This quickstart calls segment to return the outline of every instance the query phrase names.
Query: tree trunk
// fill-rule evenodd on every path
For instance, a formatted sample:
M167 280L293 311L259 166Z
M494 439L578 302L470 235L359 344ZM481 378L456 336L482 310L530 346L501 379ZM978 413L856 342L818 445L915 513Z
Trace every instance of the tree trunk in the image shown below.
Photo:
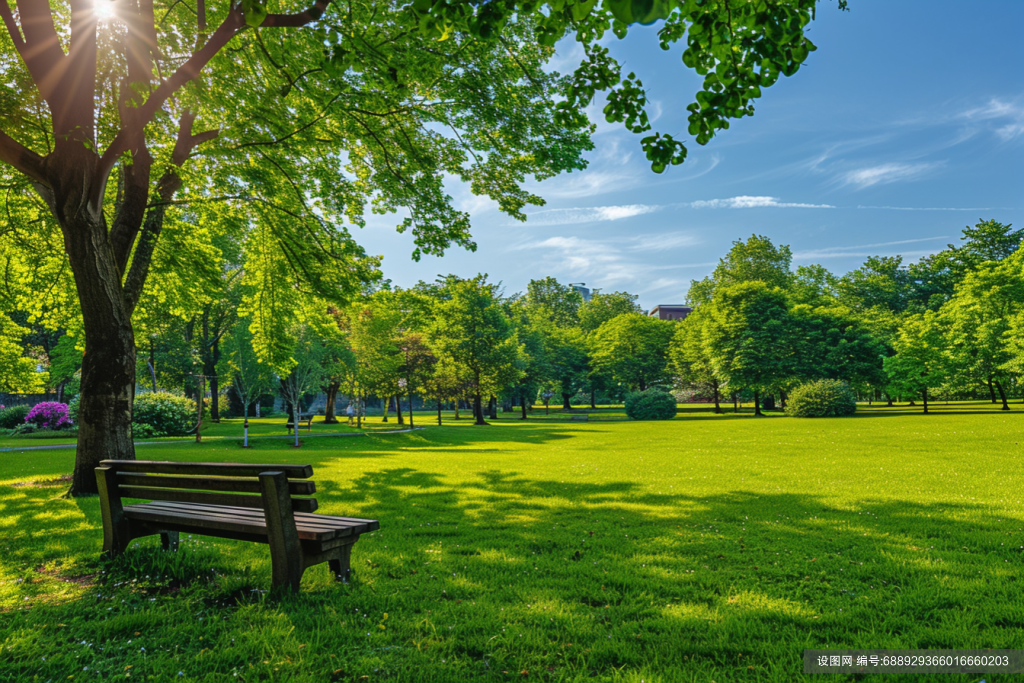
M205 398L205 377L203 375L201 384L197 391L199 398L197 402L197 422L195 430L196 432L196 443L200 443L201 439L202 419L204 406L203 401Z
M382 399L383 413L383 417L381 421L385 423L388 422L388 413L390 406L390 397L386 397L388 398Z
M409 424L410 428L414 428L413 411L413 396L411 390L408 395L409 399L408 413L409 417Z
M782 410L785 410L787 403L788 396L784 390L780 390L780 406Z
M459 399L456 399L454 403L454 419L457 420L462 419L460 418L459 409L459 403L460 403Z
M597 408L595 400L595 390L592 388L590 392L590 408L596 410Z
M928 391L927 387L922 390L923 406L923 413L926 414L928 413Z
M497 401L496 397L492 395L490 399L489 407L490 417L492 419L498 419L497 405Z
M395 402L396 410L396 416L398 425L404 425L404 421L401 409L400 395L396 394L394 398Z
M754 398L755 416L763 416L760 405L760 394L759 390L755 389L754 394Z
M336 415L336 401L337 395L340 389L340 382L335 381L327 385L326 392L326 402L324 424L337 424L338 422Z
M210 381L211 401L211 421L215 423L220 423L219 408L219 382L216 370L216 365L220 358L219 341L214 341L212 347L212 351L210 355L210 365L209 369L204 368L204 373L208 376Z
M148 364L151 376L153 391L154 393L158 391L155 370L155 343L152 337L150 339L150 352Z
M717 380L713 380L712 385L714 397L714 401L715 407L714 412L717 414L721 413L719 390L719 384Z
M482 426L487 424L484 418L482 404L482 397L480 391L480 384L479 371L475 375L475 381L476 385L474 397L474 406L475 424Z
M733 393L732 398L733 398L734 408L734 413L738 413L739 411L738 400L738 395L735 393Z
M131 429L132 408L135 388L136 349L129 305L121 289L121 276L107 238L107 229L100 210L90 216L88 202L82 201L75 208L70 200L63 206L58 206L56 213L61 221L69 260L75 279L83 320L85 347L82 363L81 392L76 456L70 496L98 493L95 471L102 459L135 460ZM62 217L62 208L76 210L74 215Z
M527 420L527 401L526 397L524 392L524 394L521 398L521 420Z
M994 380L995 385L998 390L999 396L1001 400L1002 404L1001 410L1006 411L1010 410L1004 389L1002 385L998 380Z
M645 380L641 377L639 380L639 391L643 392L644 391L646 390L647 386Z
M440 398L438 398L437 403L437 414L438 426L442 426L442 403Z
M562 393L563 403L563 410L567 411L571 411L572 407L570 402L571 394Z
M993 385L993 381L991 375L987 379L987 384L990 394L990 399L992 404L996 404L997 402L995 391Z
M243 447L248 449L248 431L249 427L248 414L248 404L243 398L243 411L244 415L243 432L244 437L243 440Z

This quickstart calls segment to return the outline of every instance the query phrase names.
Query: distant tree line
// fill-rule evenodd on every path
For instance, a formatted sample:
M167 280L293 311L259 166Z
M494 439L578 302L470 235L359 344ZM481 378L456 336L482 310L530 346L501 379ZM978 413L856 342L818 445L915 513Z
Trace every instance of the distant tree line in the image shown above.
M373 283L345 307L293 288L277 288L279 300L254 306L241 262L206 277L201 296L169 299L142 309L137 317L137 389L172 389L197 398L203 388L210 390L210 415L215 421L225 409L218 397L228 387L235 407L248 416L260 399L278 393L293 407L316 392L326 394L326 421L337 421L340 396L356 407L377 398L404 423L413 396L435 407L468 407L478 425L515 405L523 419L537 402L571 409L574 403L621 402L629 392L661 387L715 404L751 399L758 414L764 406L784 406L793 387L817 379L844 380L866 400L927 402L935 397L955 398L984 396L1008 409L1010 399L1021 394L1020 374L1024 368L1024 256L1021 231L991 220L966 228L959 243L907 265L900 256L869 257L860 268L838 277L820 265L792 267L791 249L758 235L736 242L709 276L691 283L687 302L694 310L683 322L646 316L631 293L597 291L586 301L578 290L551 277L530 281L524 293L509 294L483 274L469 279L451 275L403 289L386 282ZM73 336L41 328L27 313L7 317L0 352L5 359L1 391L57 391L66 399L74 395L82 355Z

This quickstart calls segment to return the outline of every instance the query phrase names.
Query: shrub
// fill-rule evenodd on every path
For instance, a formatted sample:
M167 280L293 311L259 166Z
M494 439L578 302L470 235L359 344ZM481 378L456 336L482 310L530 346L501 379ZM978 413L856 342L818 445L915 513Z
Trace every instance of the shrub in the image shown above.
M44 402L34 405L24 419L26 423L30 423L42 430L57 430L71 427L72 423L68 415L68 407L65 403L51 402Z
M10 430L12 436L29 439L52 439L57 438L66 440L76 438L78 429L74 428L57 430L41 430L31 423L24 423L22 426L14 430Z
M8 407L0 411L0 428L7 429L13 429L24 423L30 409L28 406L20 405Z
M133 424L147 425L153 429L153 433L144 438L155 436L183 436L191 432L195 425L196 415L196 404L190 399L165 392L137 394L134 401Z
M801 385L791 392L786 410L787 414L796 417L820 417L845 416L853 414L856 409L856 397L852 389L844 382L837 380L818 380Z
M134 440L144 440L163 436L155 428L148 424L133 422L132 427L132 436Z
M68 402L68 414L71 421L76 424L78 423L78 417L80 401L80 396L75 396Z
M661 388L651 388L644 391L628 394L625 400L625 409L629 418L636 420L661 420L674 418L677 413L676 397Z

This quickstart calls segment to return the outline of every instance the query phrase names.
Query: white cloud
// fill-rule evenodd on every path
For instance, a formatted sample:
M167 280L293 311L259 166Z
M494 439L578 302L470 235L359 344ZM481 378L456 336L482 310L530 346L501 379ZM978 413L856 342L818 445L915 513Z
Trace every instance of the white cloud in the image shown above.
M898 181L912 180L942 165L942 162L908 164L904 163L888 163L845 172L842 176L844 184L852 184L861 189L878 184L886 184Z
M927 255L934 254L934 250L904 251L900 251L884 254L877 251L865 251L861 252L847 251L840 252L825 249L817 251L798 252L793 254L793 260L800 261L817 260L835 258L867 258L872 256L887 255L894 255L898 254L902 256L906 259L912 259Z
M930 237L849 246L828 247L823 249L798 252L793 255L794 259L799 260L846 257L865 257L877 254L874 252L852 253L860 250L894 246L949 239L948 235ZM911 254L920 254L933 253L930 251L925 252L911 252Z
M655 271L676 273L698 267L704 268L715 263L653 265L647 261L653 248L663 252L674 248L696 244L699 240L695 236L680 232L661 235L651 234L603 239L592 239L575 236L554 236L539 240L522 243L515 249L534 252L537 261L560 278L584 281L603 289L625 288L636 293L644 294L657 289L671 289L676 284L684 284L689 281L669 274L654 276ZM675 296L680 297L684 287L677 286Z
M553 209L534 212L528 215L528 225L537 226L568 225L585 223L614 221L659 211L664 207L657 205L633 204L629 205L618 205L583 208Z
M966 208L952 207L908 207L886 206L880 206L858 205L856 209L879 210L914 211L990 211L991 207L970 207Z
M1014 103L1007 102L997 98L992 98L985 106L965 110L959 117L968 120L979 121L1008 118L1015 119L1020 119L1024 118L1024 108Z
M553 179L537 185L533 189L546 198L583 198L608 194L612 192L630 189L637 186L641 177L617 172L595 171L586 171L582 173L570 174L558 179Z
M701 241L693 234L681 232L641 235L632 238L633 242L628 248L632 251L639 251L662 250L698 244Z
M1013 123L997 128L995 132L999 137L1005 141L1008 141L1024 133L1024 122L1019 122L1017 123Z
M689 206L693 208L796 208L836 208L827 204L819 204L780 202L778 198L767 196L738 196L733 198L705 200L690 202Z

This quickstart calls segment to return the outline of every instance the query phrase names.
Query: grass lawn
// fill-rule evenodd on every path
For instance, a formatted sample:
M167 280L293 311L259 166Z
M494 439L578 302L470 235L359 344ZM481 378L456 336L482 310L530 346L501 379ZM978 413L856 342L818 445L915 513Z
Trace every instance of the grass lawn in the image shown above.
M802 675L803 648L1024 648L1024 470L1024 409L1003 413L986 403L959 403L922 416L917 408L862 408L856 417L814 420L709 413L692 408L665 423L517 421L504 416L490 427L472 427L469 420L406 434L307 439L299 451L283 440L261 439L247 452L229 439L138 448L139 458L313 464L323 513L378 518L383 528L354 545L352 585L334 584L325 565L307 571L300 596L269 597L270 567L267 546L183 535L180 553L163 553L156 538L138 541L114 564L99 561L102 536L97 499L62 500L63 487L44 484L72 470L73 450L0 453L0 681L550 681L605 680L629 682L851 680L838 675ZM888 675L886 681L1019 681L1020 675Z

